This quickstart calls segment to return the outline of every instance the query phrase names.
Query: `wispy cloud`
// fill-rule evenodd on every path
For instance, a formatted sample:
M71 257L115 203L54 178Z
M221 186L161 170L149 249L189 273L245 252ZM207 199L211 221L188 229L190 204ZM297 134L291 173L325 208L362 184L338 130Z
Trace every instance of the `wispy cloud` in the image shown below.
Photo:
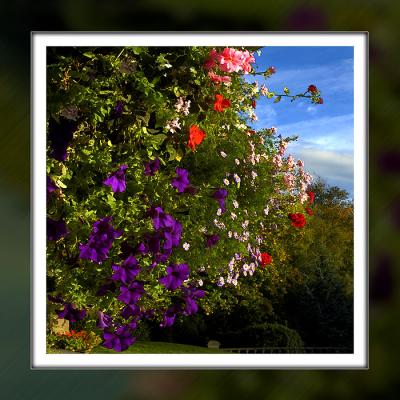
M315 118L278 126L279 132L283 136L300 135L300 140L293 145L311 149L315 148L330 151L352 152L354 147L353 130L353 114L347 114L338 116Z
M298 158L302 159L305 163L305 169L312 174L324 178L330 185L334 185L343 188L352 194L353 192L353 170L354 166L353 155L321 150L298 148L294 155Z
M271 106L273 105L261 105L263 106L256 109L256 113L258 120L252 123L252 126L256 129L257 129L274 126L277 125L277 114L276 110Z

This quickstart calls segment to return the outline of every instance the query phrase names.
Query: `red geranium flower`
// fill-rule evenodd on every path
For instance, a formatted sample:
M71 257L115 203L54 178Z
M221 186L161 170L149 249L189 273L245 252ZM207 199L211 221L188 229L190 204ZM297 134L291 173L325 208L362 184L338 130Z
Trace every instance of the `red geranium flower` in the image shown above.
M303 214L301 213L291 213L287 215L292 222L292 226L296 227L297 228L302 228L306 224L306 220Z
M188 147L190 147L194 152L195 150L197 145L201 144L201 143L204 139L206 136L205 132L195 125L190 126L189 134Z
M309 85L309 86L307 91L313 94L317 93L318 91L317 87L314 85Z
M255 110L256 106L256 101L254 100L252 100L252 108L254 108Z
M215 95L216 100L214 104L214 110L220 112L226 111L225 110L225 109L230 107L231 104L229 100L228 99L224 99L222 95L218 94Z
M265 252L264 252L262 253L261 254L261 266L264 267L270 264L272 260L272 256L269 254Z
M315 197L315 193L311 191L308 191L307 194L309 197L309 202L311 205L314 201Z
M305 209L307 214L311 216L313 215L313 212L311 208L310 207L306 207L306 209Z

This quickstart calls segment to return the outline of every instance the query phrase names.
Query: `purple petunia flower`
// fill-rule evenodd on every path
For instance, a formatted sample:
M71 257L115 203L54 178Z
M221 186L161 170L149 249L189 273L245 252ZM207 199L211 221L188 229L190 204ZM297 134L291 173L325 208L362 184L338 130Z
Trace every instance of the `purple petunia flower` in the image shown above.
M137 302L143 294L145 292L143 283L138 281L135 281L126 286L121 286L120 289L120 295L116 298L119 300L125 303L126 304L133 304Z
M146 234L145 236L145 240L148 248L148 252L155 254L160 252L160 246L161 246L160 242L162 238L161 234L159 232L155 232L152 234Z
M113 280L121 281L122 283L127 284L131 281L138 275L140 271L140 267L136 258L131 255L127 259L123 261L121 265L113 265L112 268L114 272L112 276Z
M194 287L189 287L183 289L185 305L184 314L187 315L191 315L195 314L198 310L198 306L195 300L201 298L205 297L205 292L202 290L198 289Z
M52 150L50 156L59 161L65 161L67 157L67 149L71 142L73 138L73 134L76 129L78 125L78 121L69 120L63 117L61 117L59 122L52 118L49 120L48 131L48 137L51 143Z
M138 306L135 304L128 304L122 309L121 314L121 316L126 319L128 319L132 316L133 317L139 317L141 314L139 306Z
M101 329L107 328L111 327L112 323L112 318L108 315L100 311L98 313L98 320L97 327L99 327Z
M179 193L183 193L185 189L189 186L190 183L188 177L188 171L182 168L177 167L179 168L176 168L176 177L172 180L171 185L177 189Z
M122 231L115 230L111 224L112 217L106 217L97 221L93 225L93 230L91 235L87 243L79 245L80 255L80 259L89 259L95 262L99 263L107 259L109 251L111 248L114 240L122 235Z
M114 292L116 288L115 282L110 279L108 279L104 284L100 286L100 287L96 293L96 296L102 296L106 294L108 292Z
M120 166L118 170L113 173L105 180L103 182L104 185L111 186L113 192L123 192L126 190L126 186L125 171L127 170L128 166L124 164Z
M65 303L64 308L63 310L57 310L56 313L58 314L59 318L63 318L68 320L73 323L74 322L81 320L86 316L86 309L78 310L74 304L69 303Z
M143 243L140 243L135 247L134 252L135 255L147 254L148 250L147 246L142 242Z
M215 245L220 239L220 236L216 234L212 234L214 235L207 236L206 247L211 247Z
M58 221L47 218L47 239L52 241L56 241L64 237L69 233L66 226L65 222L61 220Z
M159 282L169 290L173 291L177 288L182 284L184 280L188 279L190 270L187 264L171 264L166 268L167 276L159 278Z
M175 305L170 306L165 312L163 316L163 321L160 323L160 327L163 328L171 327L174 323L176 318L176 316L181 310L181 306L177 304L173 304Z
M118 352L124 351L130 347L134 343L136 339L133 335L132 329L128 326L120 326L117 330L113 332L109 331L104 331L103 335L104 341L103 346L109 349L113 349Z
M114 115L117 117L121 116L123 111L124 107L123 103L120 101L118 101L115 106L113 112L114 110Z
M47 193L48 195L55 191L56 189L57 191L57 187L54 183L52 179L48 176L47 177Z
M155 230L159 230L161 228L165 227L165 219L167 215L161 207L153 207L149 210L148 215L152 218L153 226Z
M146 176L154 176L157 171L159 170L160 166L160 160L157 158L152 161L148 162L145 163L145 167L144 174Z
M48 300L54 303L64 304L64 302L61 296L61 295L57 294L59 295L54 296L50 295L47 296Z
M213 198L218 201L220 207L223 213L226 209L225 206L225 198L227 197L228 193L226 189L222 188L216 190L213 195Z

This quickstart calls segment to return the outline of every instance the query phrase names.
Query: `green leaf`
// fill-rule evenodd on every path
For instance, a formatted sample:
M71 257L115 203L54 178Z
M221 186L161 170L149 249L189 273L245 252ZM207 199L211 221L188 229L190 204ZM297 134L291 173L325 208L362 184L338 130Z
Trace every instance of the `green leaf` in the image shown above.
M274 101L274 103L277 103L281 101L281 96L277 96Z
M290 91L288 91L290 90L286 87L285 86L283 90L285 94L289 94Z

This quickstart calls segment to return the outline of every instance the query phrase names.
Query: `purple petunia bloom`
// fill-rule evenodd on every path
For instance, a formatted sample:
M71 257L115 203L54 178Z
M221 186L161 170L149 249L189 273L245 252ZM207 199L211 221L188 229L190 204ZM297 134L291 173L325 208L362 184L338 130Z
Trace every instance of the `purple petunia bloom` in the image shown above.
M123 111L124 107L123 103L120 101L118 101L115 106L113 112L114 110L114 115L117 117L121 116Z
M164 234L164 250L168 250L173 248L171 247L178 247L181 239L182 233L182 224L175 220L174 221L171 227L165 229Z
M222 188L216 190L213 195L213 198L218 201L220 207L223 213L226 209L225 206L225 198L227 197L228 193L226 189Z
M71 142L73 138L73 134L76 129L79 123L76 121L69 120L63 117L61 117L58 123L54 118L49 119L48 132L48 137L51 143L52 150L50 156L59 161L65 161L67 157L67 149Z
M134 252L135 255L147 254L148 253L148 249L146 245L142 242L135 247Z
M112 318L108 315L100 311L98 313L98 320L97 327L99 327L101 329L107 328L111 327L112 323Z
M116 287L115 282L109 279L102 285L100 287L96 293L96 296L103 296L108 292L110 291L111 292L115 291Z
M111 186L113 192L123 192L126 190L126 186L125 171L127 170L128 166L124 164L120 166L118 170L113 173L105 180L103 182L104 185Z
M220 236L216 234L212 234L214 235L207 236L206 247L211 247L215 245L220 239Z
M97 221L93 225L93 230L91 235L87 243L79 245L80 255L80 259L89 259L95 262L99 263L107 259L109 251L111 248L114 240L122 235L122 231L115 230L111 224L112 217L106 217Z
M47 193L48 195L55 191L56 189L57 191L57 187L54 183L52 179L48 176L47 177Z
M167 276L159 278L159 282L169 290L173 291L177 288L182 284L184 280L188 279L190 270L187 264L171 264L166 268Z
M183 288L185 305L184 314L186 315L190 315L195 314L198 310L198 306L195 300L201 298L205 297L205 293L203 290L197 289L195 287L191 287L187 288Z
M58 221L47 218L47 239L52 241L56 241L64 237L68 234L68 231L65 222L61 220Z
M86 310L82 309L83 310L78 310L74 304L69 303L65 303L64 308L63 310L57 310L56 313L58 314L59 318L63 318L68 320L73 323L74 322L81 320L86 316Z
M179 305L175 304L171 306L165 311L165 312L163 316L163 320L160 325L161 328L165 328L170 327L174 324L176 317L177 314L181 311L181 307Z
M133 317L139 317L141 314L140 307L135 304L128 304L122 309L121 314L121 316L126 319L128 319L132 316Z
M128 326L120 326L116 331L112 332L108 331L104 331L103 335L104 341L103 346L109 349L113 349L118 352L123 351L127 349L135 342L136 338L133 336L131 328Z
M119 300L125 303L126 304L133 304L137 302L143 294L145 292L143 283L138 281L135 281L126 286L121 286L120 289L120 295L116 298Z
M145 235L145 239L148 249L149 252L155 254L160 252L160 242L162 238L161 234L159 232L155 232L152 234L147 234Z
M121 265L113 265L112 268L114 272L112 276L112 280L120 281L125 284L127 284L131 281L138 275L140 271L140 267L136 258L131 255L127 259L123 261Z
M50 295L47 296L48 300L54 303L64 304L64 302L61 296L61 295L57 294L59 295L54 296Z
M171 185L177 189L179 193L183 193L185 189L189 186L190 183L188 177L188 171L182 168L177 167L179 168L176 168L176 177L172 180Z
M160 166L160 160L157 158L152 161L148 162L145 163L145 167L144 174L146 176L154 176L157 171L159 170Z

